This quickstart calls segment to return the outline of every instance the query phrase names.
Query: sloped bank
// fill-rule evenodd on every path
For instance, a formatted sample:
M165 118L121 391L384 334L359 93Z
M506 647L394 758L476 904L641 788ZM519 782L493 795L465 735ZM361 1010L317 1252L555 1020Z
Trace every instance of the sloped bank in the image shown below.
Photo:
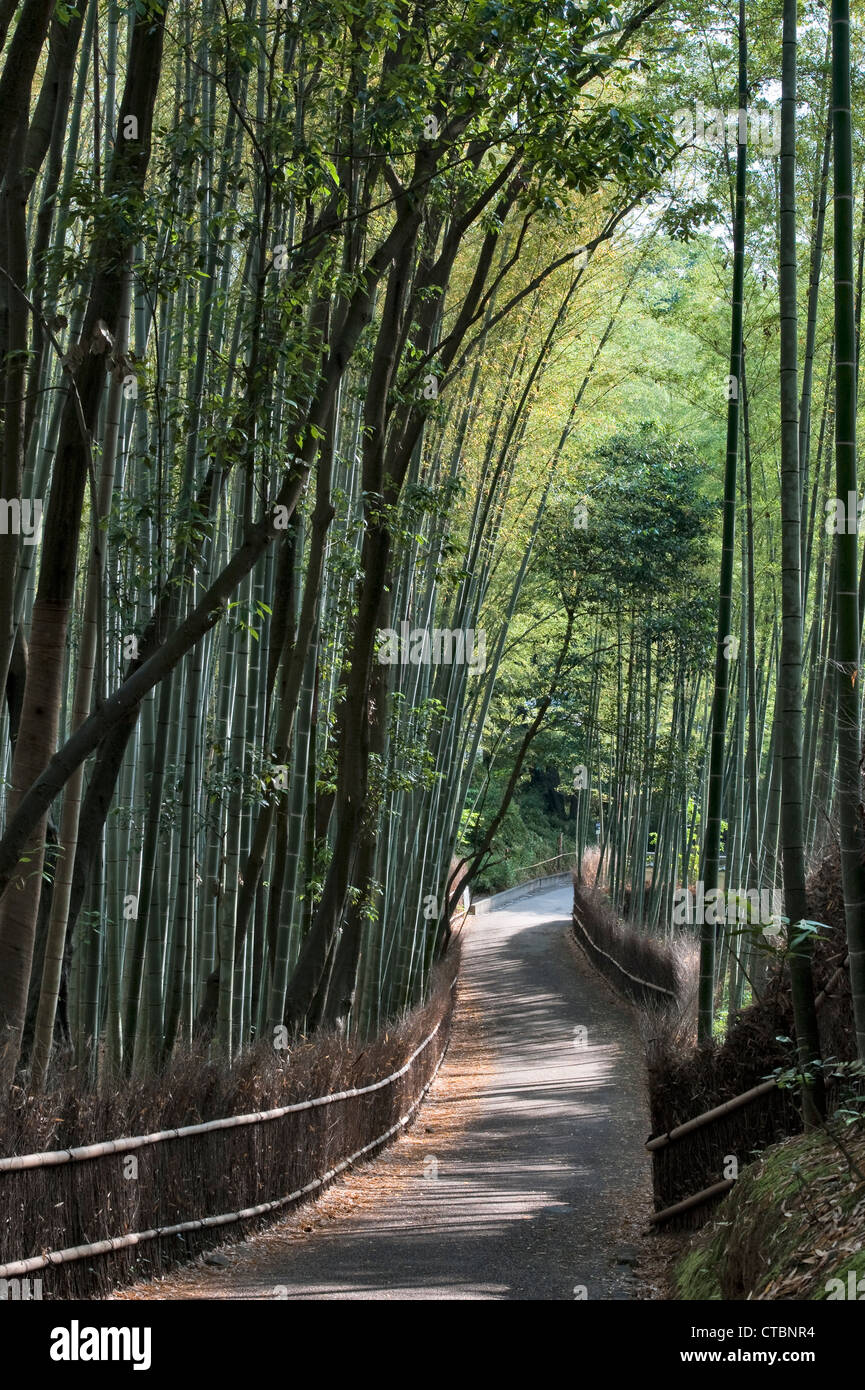
M731 1192L715 1210L712 1221L694 1240L675 1270L675 1297L685 1300L865 1300L865 1125L853 1133L840 1134L837 1142L824 1132L797 1135L766 1150L758 1160L745 1168Z

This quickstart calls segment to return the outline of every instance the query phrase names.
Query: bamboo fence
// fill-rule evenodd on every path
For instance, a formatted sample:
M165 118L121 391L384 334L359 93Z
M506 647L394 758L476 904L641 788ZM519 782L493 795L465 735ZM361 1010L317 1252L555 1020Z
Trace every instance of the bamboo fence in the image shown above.
M437 1075L447 1049L455 979L423 1017L436 1021L400 1067L370 1083L266 1110L222 1117L207 1122L47 1152L0 1158L0 1191L8 1218L0 1243L0 1278L18 1278L50 1267L56 1274L52 1297L90 1297L109 1290L121 1277L147 1277L213 1244L222 1227L257 1221L319 1192L343 1171L383 1146L408 1124ZM31 1249L10 1259L10 1239ZM139 1253L145 1244L152 1248L148 1256Z

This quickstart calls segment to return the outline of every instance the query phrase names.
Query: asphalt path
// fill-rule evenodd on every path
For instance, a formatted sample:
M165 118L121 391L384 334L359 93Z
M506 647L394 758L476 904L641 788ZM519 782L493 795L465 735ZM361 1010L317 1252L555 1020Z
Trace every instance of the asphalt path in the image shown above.
M623 1243L623 1216L646 1202L651 1170L643 1144L649 1129L643 1086L642 1053L633 1016L581 957L569 939L570 887L556 887L527 896L469 920L463 934L463 967L455 1032L444 1064L412 1130L372 1163L338 1183L318 1203L215 1257L217 1262L158 1281L125 1296L168 1299L359 1299L602 1300L635 1298L638 1289Z

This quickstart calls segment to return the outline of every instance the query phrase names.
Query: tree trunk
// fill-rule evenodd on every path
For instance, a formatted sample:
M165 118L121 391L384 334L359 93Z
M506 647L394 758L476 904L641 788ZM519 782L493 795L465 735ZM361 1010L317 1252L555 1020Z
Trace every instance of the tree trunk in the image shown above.
M784 0L783 18L779 270L781 428L782 585L782 629L778 692L782 746L781 832L784 894L788 926L790 974L798 1056L803 1072L820 1059L820 1045L811 968L811 935L800 926L807 915L805 868L802 759L802 653L803 631L800 534L801 484L799 454L796 211L797 0ZM823 1109L823 1085L819 1070L802 1083L803 1114L808 1128L818 1123Z
M838 789L842 876L852 998L859 1059L865 1060L865 848L860 808L860 762L861 754L858 587L858 527L855 507L836 537L836 661L838 676L837 728L838 752ZM857 373L854 292L854 225L849 0L833 0L831 9L834 194L834 303L836 358L835 377L835 432L836 494L847 514L849 494L858 495L856 444Z
M718 889L726 724L732 630L732 593L735 556L735 526L739 407L742 379L745 200L747 151L745 126L748 100L747 57L744 0L740 0L738 26L738 63L739 112L733 240L733 280L723 524L722 551L708 783L708 800L701 870L705 894ZM716 925L704 921L701 925L698 1012L698 1032L700 1043L711 1041L714 1015Z
M92 464L90 441L96 427L106 376L101 325L116 325L122 299L125 249L102 242L94 247L94 278L80 346L83 359L70 385L62 418L45 526L41 565L30 640L31 657L12 772L11 815L45 767L58 741L68 620L73 594L84 487ZM29 983L43 867L45 819L44 812L33 827L27 843L24 870L20 877L20 891L5 891L0 911L0 1084L9 1084L18 1064ZM106 192L120 200L143 191L163 46L164 16L136 18L117 142ZM134 117L136 139L125 138L125 117Z

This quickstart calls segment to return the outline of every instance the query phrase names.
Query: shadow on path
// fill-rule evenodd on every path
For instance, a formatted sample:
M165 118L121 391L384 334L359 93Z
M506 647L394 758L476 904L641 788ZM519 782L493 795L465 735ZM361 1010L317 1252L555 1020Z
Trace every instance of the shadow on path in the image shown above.
M522 1300L619 1299L633 1297L633 1279L615 1259L622 1207L647 1193L651 1172L643 1144L649 1128L643 1093L642 1053L633 1016L577 957L568 940L571 889L556 887L470 921L465 934L459 1009L480 1018L481 1030L458 1026L438 1080L410 1133L358 1175L360 1206L348 1211L340 1205L339 1184L316 1205L237 1247L226 1249L230 1267L159 1282L143 1297L255 1299L518 1299Z

